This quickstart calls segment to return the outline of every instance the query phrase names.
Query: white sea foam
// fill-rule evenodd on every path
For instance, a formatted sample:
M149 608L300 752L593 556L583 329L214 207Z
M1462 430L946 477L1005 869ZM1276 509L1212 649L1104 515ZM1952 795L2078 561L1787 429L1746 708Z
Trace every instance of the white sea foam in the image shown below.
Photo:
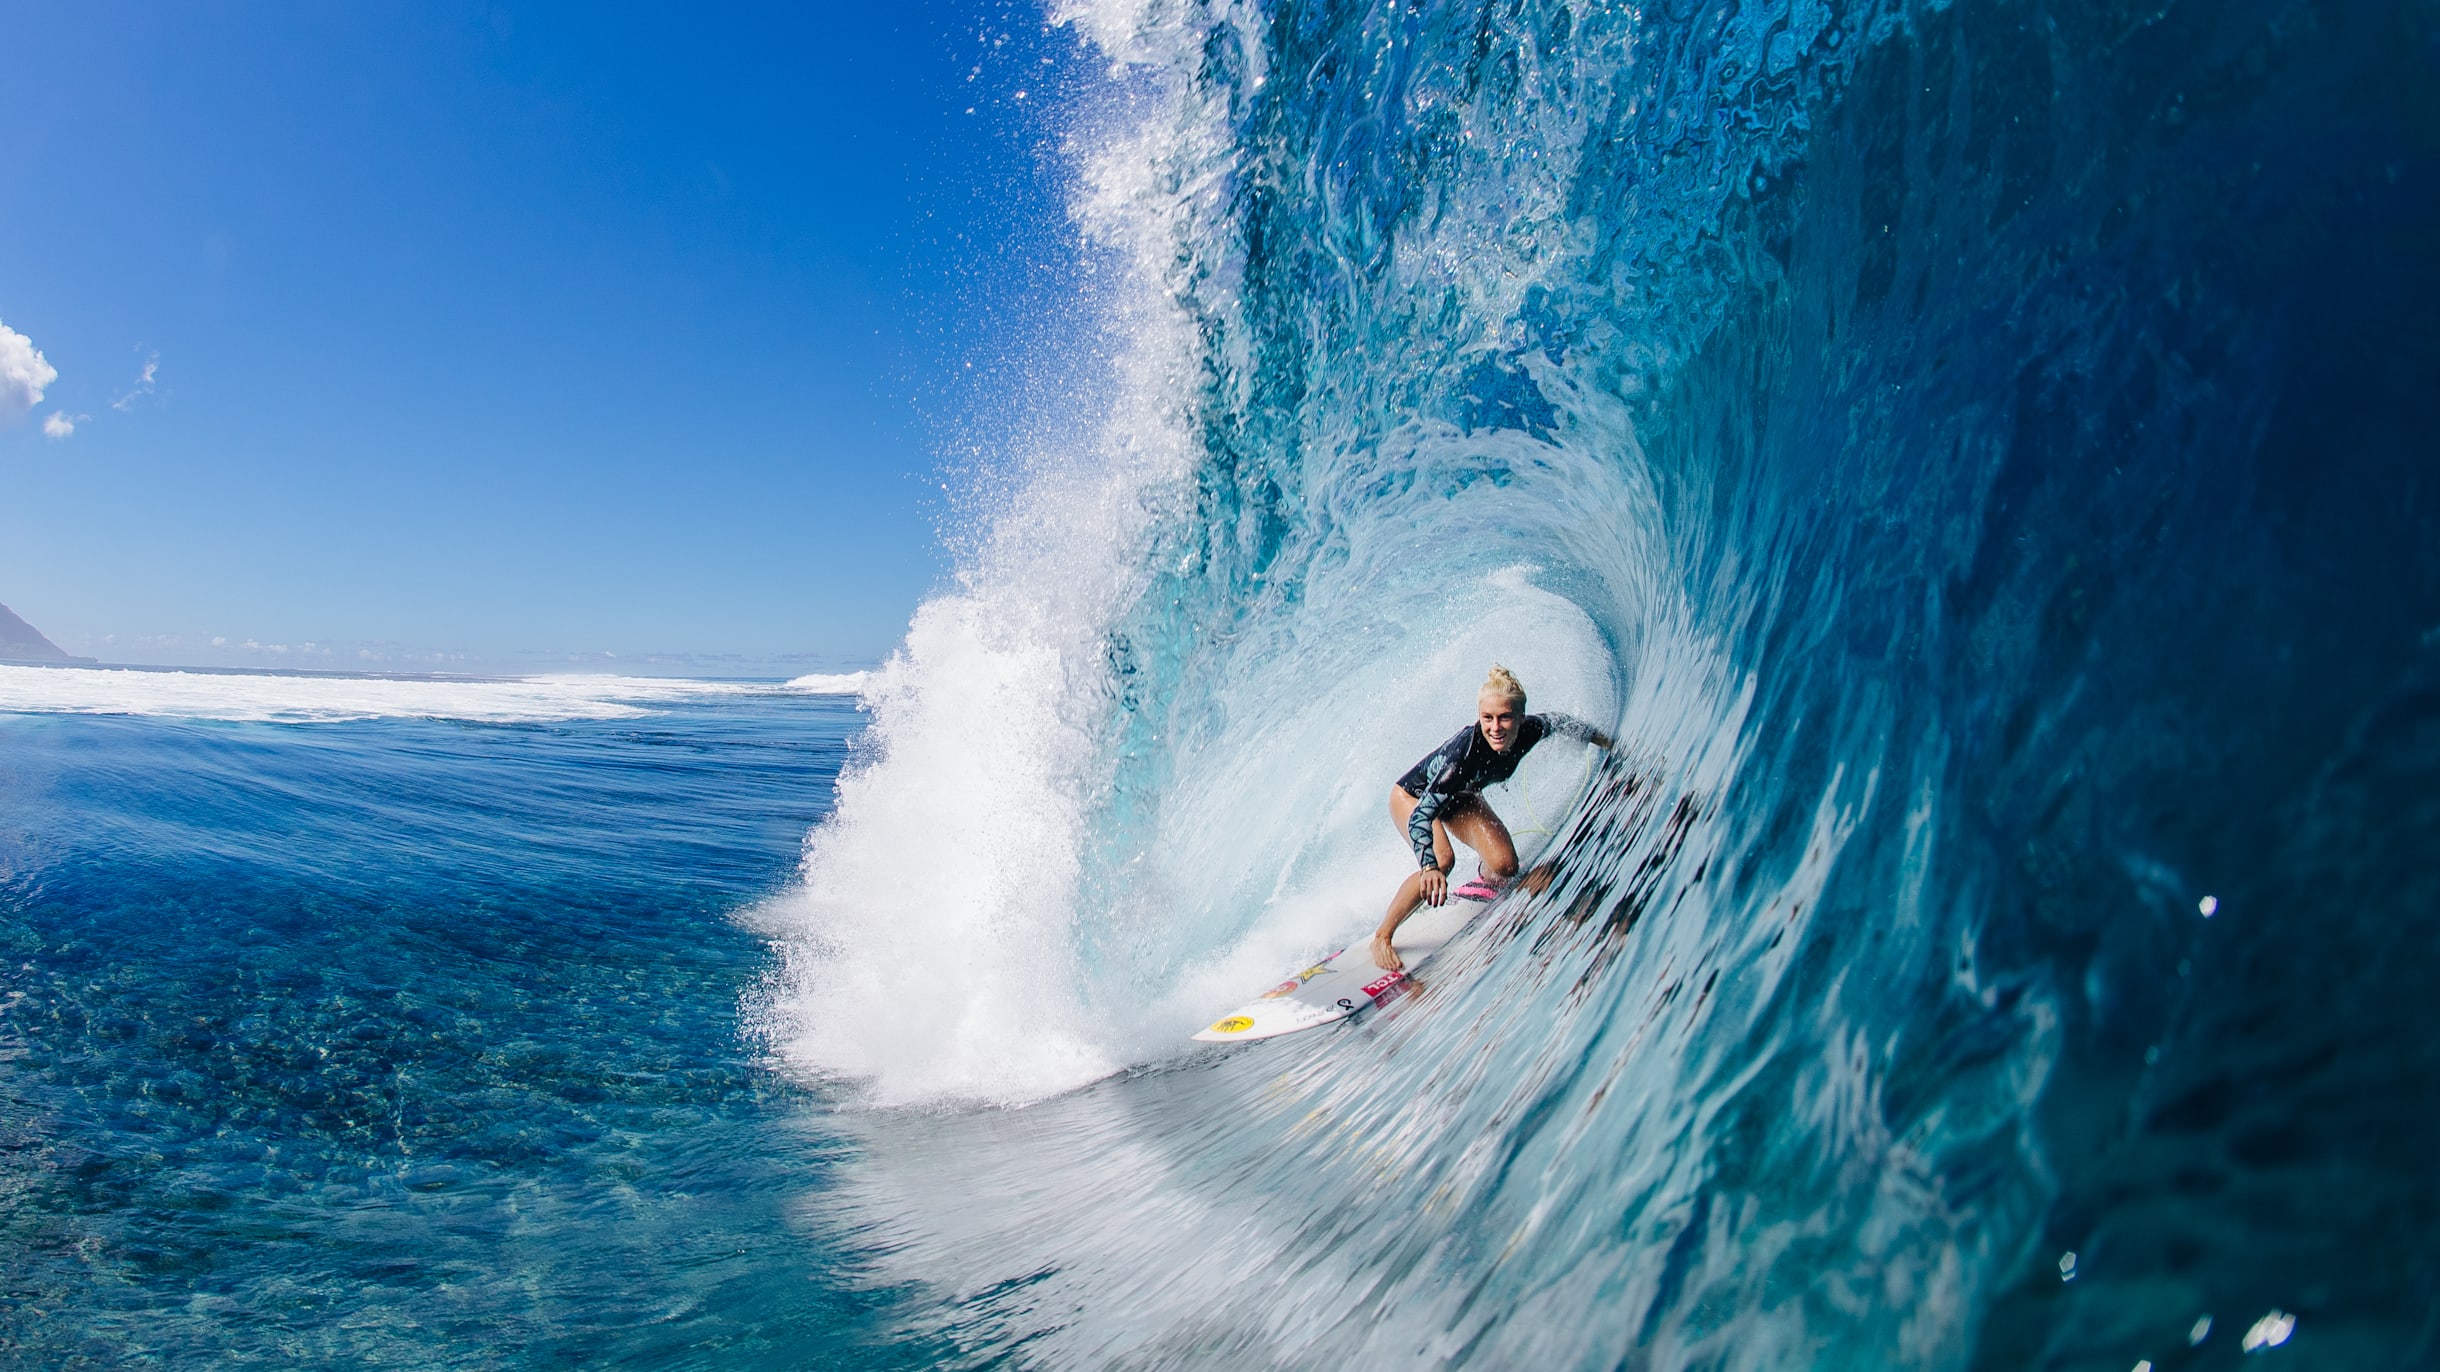
M1194 360L1194 333L1160 273L1175 256L1170 230L1182 203L1222 194L1207 178L1165 177L1160 140L1141 131L1110 136L1086 162L1077 215L1122 280L1103 300L1117 345L1112 405L1056 442L1016 455L1024 466L961 566L955 587L919 607L902 647L862 689L873 718L863 762L841 778L837 809L807 840L803 886L760 912L783 961L761 1013L773 1046L806 1072L864 1083L882 1104L949 1098L1021 1102L1117 1071L1128 1059L1092 1010L1078 911L1091 797L1107 777L1108 755L1097 735L1112 688L1104 629L1142 583L1146 534L1189 470L1181 405Z
M822 695L862 695L875 675L870 670L839 674L807 674L786 681L784 689L796 693Z
M656 705L710 696L771 692L780 688L743 683L617 676L563 675L508 679L418 678L0 665L0 712L134 715L234 721L321 722L383 718L424 718L496 723L630 718L650 714Z

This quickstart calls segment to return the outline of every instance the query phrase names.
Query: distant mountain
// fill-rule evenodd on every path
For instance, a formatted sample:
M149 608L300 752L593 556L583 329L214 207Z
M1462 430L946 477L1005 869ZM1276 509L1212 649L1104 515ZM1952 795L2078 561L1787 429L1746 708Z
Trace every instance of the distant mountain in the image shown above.
M89 662L93 659L76 658L64 652L33 627L4 605L0 605L0 662Z

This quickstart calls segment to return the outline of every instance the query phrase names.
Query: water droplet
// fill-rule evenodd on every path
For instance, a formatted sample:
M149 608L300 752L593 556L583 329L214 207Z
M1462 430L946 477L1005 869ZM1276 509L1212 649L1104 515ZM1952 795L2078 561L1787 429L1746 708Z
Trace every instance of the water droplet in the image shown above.
M2198 903L2199 912L2205 918L2209 918L2215 915L2219 906L2216 896L2210 895L2204 895Z
M2063 1281L2072 1281L2075 1277L2078 1260L2077 1254L2072 1251L2067 1251L2059 1258L2057 1266Z
M2292 1334L2296 1321L2295 1316L2274 1308L2251 1326L2241 1341L2242 1351L2252 1353L2283 1344Z
M2191 1327L2189 1333L2189 1345L2198 1345L2208 1337L2212 1324L2212 1317L2206 1313L2197 1319Z

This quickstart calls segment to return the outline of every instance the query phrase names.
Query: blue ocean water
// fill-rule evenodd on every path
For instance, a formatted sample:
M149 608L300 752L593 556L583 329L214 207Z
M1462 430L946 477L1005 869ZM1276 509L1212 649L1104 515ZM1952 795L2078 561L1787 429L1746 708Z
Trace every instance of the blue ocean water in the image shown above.
M2440 347L2440 12L2423 3L1572 3L1110 4L1060 11L1112 73L1066 139L1104 340L1062 421L1013 437L946 580L859 701L524 683L448 700L403 687L89 688L90 718L1 677L8 800L7 1210L12 1347L26 1360L499 1364L2007 1369L2423 1366L2440 1356L2440 1014L2427 990L2440 966L2440 489L2433 462ZM1459 724L1492 660L1621 739L1615 756L1546 747L1493 800L1550 882L1504 900L1403 999L1334 1031L1207 1051L1188 1032L1370 924L1409 861L1385 811L1388 782Z
M769 1070L739 1026L740 997L767 957L736 912L789 878L805 828L823 812L858 715L851 698L760 693L665 698L606 720L512 702L490 721L386 717L267 723L263 706L325 707L346 680L214 676L213 717L42 712L0 715L0 948L0 1364L21 1367L920 1366L868 1336L887 1292L853 1282L845 1249L801 1218L802 1197L823 1187L841 1148L813 1094ZM90 699L98 673L16 668L56 707Z

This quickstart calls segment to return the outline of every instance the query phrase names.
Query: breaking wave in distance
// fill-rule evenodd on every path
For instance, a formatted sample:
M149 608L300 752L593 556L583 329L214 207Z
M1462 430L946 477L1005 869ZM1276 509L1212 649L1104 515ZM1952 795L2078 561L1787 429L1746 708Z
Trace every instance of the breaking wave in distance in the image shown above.
M563 675L494 679L89 667L0 665L0 713L134 715L234 721L302 723L393 718L417 718L488 723L529 723L646 717L657 704L711 696L761 693L854 694L858 677L804 677L784 685L600 675Z

